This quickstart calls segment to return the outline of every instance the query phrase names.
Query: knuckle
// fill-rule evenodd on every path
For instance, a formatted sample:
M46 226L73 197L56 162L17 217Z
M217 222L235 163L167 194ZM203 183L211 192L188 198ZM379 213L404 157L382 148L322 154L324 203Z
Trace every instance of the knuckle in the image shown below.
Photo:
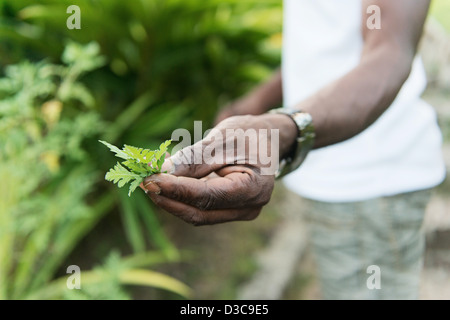
M183 168L191 176L196 176L199 167L197 164L202 164L202 154L201 145L193 145L185 148L179 151L180 153L179 160L180 160L178 168Z
M256 179L259 180L256 184L262 186L254 192L258 193L253 197L255 205L260 206L262 206L261 207L266 205L270 202L272 194L274 188L274 184L272 180L268 180L264 179L261 182L261 179Z
M192 146L189 146L181 150L177 153L178 155L178 159L180 160L180 164L185 165L190 165L192 164L192 160L193 150Z
M190 218L188 222L194 226L200 226L205 225L205 220L203 214L202 214L199 212L194 212L190 217Z
M256 199L256 205L260 206L264 206L268 204L270 202L271 196L270 194L266 194L262 196L261 196Z
M243 218L243 220L252 221L250 220L255 220L259 215L262 210L262 207L259 207L248 211L246 215Z
M243 203L247 206L251 206L262 207L266 205L270 202L272 193L272 187L261 183L258 180L258 183L246 183L245 185L241 186L236 190L236 194L238 194L237 200L242 200L237 202Z
M170 198L174 200L179 201L183 200L185 198L186 194L185 190L181 187L180 186L179 182L178 184L179 177L176 177L175 183L174 183L170 189Z
M196 206L201 210L209 210L213 208L216 202L216 198L215 197L212 193L208 193L203 197L199 199Z

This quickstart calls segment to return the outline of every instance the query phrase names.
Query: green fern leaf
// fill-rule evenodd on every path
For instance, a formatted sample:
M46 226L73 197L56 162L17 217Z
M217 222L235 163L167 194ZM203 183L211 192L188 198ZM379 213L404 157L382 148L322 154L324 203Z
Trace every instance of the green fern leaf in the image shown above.
M142 177L140 178L135 180L130 184L128 196L131 196L131 193L134 192L137 187L143 182L144 178Z
M123 162L122 163L122 164L135 173L146 176L150 173L151 173L148 168L149 166L145 163L136 163L136 162L132 160L128 160Z
M104 141L99 140L99 142L100 142L108 147L112 152L116 153L116 156L124 159L127 160L133 157L131 157L131 156L126 153L115 146Z
M118 163L104 176L107 181L111 181L116 184L117 184L119 188L121 188L127 183L133 180L142 178L141 177L141 176L136 174L129 171Z
M152 159L155 153L156 152L148 149L139 148L127 145L125 145L123 149L123 151L136 161L139 162L145 163L149 163Z
M168 146L172 143L170 139L161 144L159 149L155 150L144 149L128 145L125 145L122 150L115 146L104 141L98 141L107 146L116 156L125 160L122 164L118 163L105 175L105 179L118 185L121 189L125 184L130 183L129 191L128 195L130 196L143 181L146 177L156 173L160 173L162 165L164 161Z

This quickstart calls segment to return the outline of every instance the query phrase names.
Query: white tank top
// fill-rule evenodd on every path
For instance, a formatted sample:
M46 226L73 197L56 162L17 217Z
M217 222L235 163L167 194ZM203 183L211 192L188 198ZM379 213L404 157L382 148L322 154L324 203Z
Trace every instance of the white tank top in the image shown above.
M310 152L301 167L283 179L286 186L296 193L307 198L328 202L351 202L429 188L441 183L445 177L445 168L441 149L442 139L434 109L420 98L426 86L426 76L420 58L416 58L410 75L393 104L383 114L379 119L363 132L349 140ZM360 0L284 0L284 18L282 66L284 98L284 107L292 107L319 90L330 82L346 74L359 63L363 45L361 29L363 9Z

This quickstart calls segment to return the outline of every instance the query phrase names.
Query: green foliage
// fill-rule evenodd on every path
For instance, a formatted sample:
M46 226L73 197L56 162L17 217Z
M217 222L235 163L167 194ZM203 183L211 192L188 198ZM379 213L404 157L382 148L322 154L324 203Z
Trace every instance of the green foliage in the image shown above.
M75 3L81 8L81 30L70 30L66 28L67 6L74 4L72 0L1 0L0 6L0 162L0 282L0 299L30 297L47 289L45 297L76 298L59 290L51 291L57 280L51 281L64 268L71 253L105 216L116 213L120 215L126 239L134 255L143 255L150 249L158 251L168 261L178 261L180 254L167 237L157 217L157 212L143 192L135 192L131 198L122 190L104 182L103 174L115 165L104 148L98 148L98 139L120 145L124 142L156 149L177 127L192 129L194 120L203 120L206 130L220 106L239 96L272 72L279 64L279 33L281 29L281 1L193 0L80 0ZM113 294L121 281L111 286L93 281L99 287L82 293L82 297L115 297L130 298L125 294ZM121 167L139 171L143 168L129 161ZM127 268L122 277L136 281ZM139 275L147 264L132 269Z
M87 206L86 199L94 184L93 173L96 169L89 162L83 161L87 156L81 145L84 140L98 133L103 126L98 114L81 105L71 89L85 88L74 75L76 71L79 76L90 70L81 68L78 62L74 61L71 67L54 65L42 62L34 64L25 61L17 65L10 65L5 70L6 77L0 79L0 160L2 164L0 168L1 187L0 202L0 281L0 298L20 298L27 292L38 287L49 280L68 251L84 233L86 229L79 228L78 222L83 221L87 228L99 218L109 206L100 201L98 207ZM75 113L79 115L71 120L66 116ZM74 236L70 239L64 237L69 234ZM37 270L35 274L31 275L30 270Z
M117 184L119 188L123 187L126 184L131 182L128 194L129 197L133 191L143 182L144 177L139 174L133 173L129 171L118 163L117 163L114 168L110 169L110 171L106 174L105 178L107 181L111 181Z
M125 145L122 150L104 141L100 141L119 157L126 160L121 163L129 169L124 168L120 163L117 163L114 168L110 169L106 174L105 179L116 183L120 189L127 183L131 183L130 186L128 196L143 182L144 178L153 174L160 173L166 155L167 149L172 140L168 140L161 144L158 150L151 150Z
M209 126L218 107L244 93L258 81L268 76L280 62L279 44L274 43L272 35L277 35L281 29L281 0L248 1L224 0L138 0L130 1L102 0L96 1L84 0L76 1L81 10L81 30L70 30L66 28L67 7L74 2L70 0L43 0L36 3L25 0L4 0L3 7L4 18L0 23L0 62L15 62L24 58L45 58L58 62L68 39L85 44L95 39L99 43L102 55L107 57L106 65L92 74L87 81L97 98L98 107L103 119L113 121L105 140L114 143L129 141L136 145L145 145L163 140L177 127L193 129L193 120L201 120ZM147 126L150 122L158 124L154 126Z
M80 290L67 290L67 277L62 277L54 280L43 288L26 297L28 299L51 299L57 297L73 300L103 300L107 299L120 300L124 300L131 299L130 293L124 290L124 285L144 285L166 290L173 292L183 297L189 297L191 294L191 289L177 280L160 273L141 268L144 264L146 266L171 261L155 252L148 252L142 255L134 255L131 257L121 257L118 252L113 251L107 258L104 264L93 269L82 273L82 284Z
M112 195L100 194L96 203L87 203L97 181L98 171L95 162L83 148L83 143L104 131L104 125L98 114L86 101L85 97L91 97L90 91L77 79L85 73L100 66L103 60L97 56L96 44L90 44L85 47L75 44L69 44L64 55L67 65L55 65L43 62L36 63L24 62L18 65L9 65L5 71L6 77L0 79L0 162L0 178L2 182L0 189L0 299L22 299L30 296L41 297L35 293L53 286L49 283L66 257L77 244L113 206ZM134 284L152 285L149 280L135 281ZM62 297L65 291L58 291L49 298ZM176 291L178 287L169 285L165 287L158 284L166 289ZM107 278L101 278L95 283L109 283ZM78 56L70 57L70 52L80 52ZM135 149L127 149L128 154L135 154Z

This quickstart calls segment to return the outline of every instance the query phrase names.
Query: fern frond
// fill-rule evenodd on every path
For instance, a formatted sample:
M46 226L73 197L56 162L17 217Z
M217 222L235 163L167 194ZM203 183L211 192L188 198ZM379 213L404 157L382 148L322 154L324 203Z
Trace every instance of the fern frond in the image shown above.
M126 153L122 150L121 150L117 147L104 141L100 140L98 141L100 142L108 147L112 152L116 153L116 156L123 159L127 160L133 157L131 157L131 156Z
M170 139L161 144L159 150L152 150L134 147L129 145L125 145L122 150L115 146L104 141L98 140L105 145L120 158L125 159L122 164L118 163L105 175L105 179L118 185L121 189L125 184L130 183L130 186L128 195L130 196L146 177L156 173L160 173L162 165L164 161L168 146L172 143Z
M131 172L118 163L113 167L115 168L110 169L105 176L106 181L111 181L116 184L117 184L119 188L123 187L125 184L133 180L143 178L139 175Z

